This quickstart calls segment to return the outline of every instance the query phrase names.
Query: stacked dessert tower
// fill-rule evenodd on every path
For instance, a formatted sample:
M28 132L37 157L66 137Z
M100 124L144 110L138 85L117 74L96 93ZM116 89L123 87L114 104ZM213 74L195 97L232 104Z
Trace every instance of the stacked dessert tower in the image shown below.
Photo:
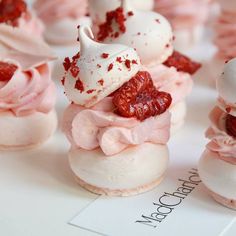
M99 29L97 35L97 39L102 42L109 43L119 43L124 44L135 49L140 57L143 70L147 70L151 75L154 83L157 88L171 94L173 100L172 105L170 110L172 114L172 132L177 131L184 123L186 115L186 104L185 100L188 94L191 92L193 84L192 75L200 68L200 64L193 62L190 59L175 51L173 45L173 36L172 29L168 21L164 17L157 13L150 11L145 11L135 10L132 4L132 1L122 0L120 7L106 14L106 21L99 25ZM91 4L89 9L94 9L97 7Z
M45 38L49 43L61 45L70 44L76 43L77 34L75 28L80 24L85 24L90 25L91 23L89 17L85 16L87 15L88 1L86 0L36 0L34 7L38 15L45 25L45 30L44 34Z
M80 52L71 59L65 58L64 66L66 73L62 81L65 88L65 92L71 103L64 114L63 129L71 144L71 149L69 153L69 160L71 168L79 184L90 191L99 194L104 194L118 196L126 196L145 192L157 186L162 180L168 164L168 149L166 145L169 138L170 126L170 114L167 110L171 104L171 98L170 94L157 90L153 83L150 74L142 69L139 56L133 48L120 44L105 44L96 42L90 28L80 25L79 30Z
M207 145L207 147L201 158L199 165L199 173L203 182L214 199L220 203L228 207L236 210L236 59L231 59L225 66L223 74L217 81L217 87L219 94L218 104L217 105L210 114L211 126L206 132L206 136L211 140Z
M182 50L190 48L197 44L201 39L203 35L204 30L204 26L207 20L209 12L209 0L155 0L155 5L154 7L155 11L161 14L167 18L170 22L174 30L174 34L176 38L175 45L177 49Z
M56 114L54 110L54 106L56 98L55 86L51 79L51 75L48 62L54 59L54 55L48 46L44 43L39 35L37 20L32 18L24 1L20 0L8 1L2 0L0 3L1 18L0 25L0 131L0 149L20 149L35 146L41 144L51 136L55 130L57 125L57 121Z

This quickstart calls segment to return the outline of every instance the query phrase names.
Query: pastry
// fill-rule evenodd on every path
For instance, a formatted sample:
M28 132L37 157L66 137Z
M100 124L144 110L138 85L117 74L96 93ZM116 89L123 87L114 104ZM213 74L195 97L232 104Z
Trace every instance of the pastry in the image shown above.
M217 81L217 89L219 93L219 96L217 104L210 114L211 125L209 129L207 130L206 135L210 140L206 147L206 149L201 158L199 164L199 173L202 180L208 191L216 201L232 209L236 210L236 133L236 81L236 59L233 59L226 64L225 65L224 72L221 77Z
M77 36L76 27L81 24L86 24L90 25L90 19L87 15L87 9L88 5L87 0L36 0L34 7L38 15L45 25L46 29L44 34L45 38L49 43L59 45L72 44L76 43Z
M173 28L175 37L175 41L174 41L176 49L180 50L184 50L189 49L196 45L202 38L204 31L204 27L208 17L209 11L209 0L155 0L155 8L154 6L155 11L161 14L167 18L170 22Z
M193 83L191 75L195 73L200 68L200 64L192 61L178 52L174 51L172 29L168 21L158 13L150 11L142 11L134 10L130 1L127 0L122 2L122 6L113 11L107 13L107 17L106 22L100 25L97 35L97 39L102 42L111 43L119 43L127 45L134 48L138 53L141 59L143 69L148 71L151 75L155 85L159 89L167 92L171 94L173 100L171 109L172 117L172 130L174 134L181 126L184 122L186 114L186 110L185 97L191 92Z
M23 149L36 146L46 141L55 131L57 124L56 114L54 108L56 95L55 86L51 79L50 69L48 61L55 59L53 54L49 47L37 36L25 34L25 31L20 28L14 28L6 24L0 24L0 131L0 149Z
M145 71L140 71L141 65L137 52L133 48L120 44L105 44L96 42L90 28L80 25L79 30L80 52L71 59L65 58L64 65L66 73L62 81L65 89L65 93L71 102L64 114L63 125L63 130L71 144L69 155L70 166L79 184L86 189L95 193L116 196L125 196L137 194L150 190L161 182L168 164L168 149L166 144L169 138L170 124L170 114L167 110L171 103L171 96L167 93L158 91L153 84L150 74Z

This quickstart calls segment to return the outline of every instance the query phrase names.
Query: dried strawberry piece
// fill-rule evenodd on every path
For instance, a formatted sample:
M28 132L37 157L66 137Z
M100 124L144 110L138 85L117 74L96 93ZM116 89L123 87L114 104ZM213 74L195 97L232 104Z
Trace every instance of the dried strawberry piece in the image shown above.
M15 26L16 24L16 20L21 17L21 15L27 11L27 7L26 3L22 0L1 0L0 3L0 23L6 23Z
M225 126L226 124L226 130L229 135L234 137L235 139L236 137L236 117L233 116L229 114L226 117L226 121Z
M17 65L16 67L15 65L3 62L0 62L0 81L8 81L10 80L17 69Z
M162 64L166 65L168 67L174 67L179 71L188 73L192 75L193 74L198 70L200 69L201 65L202 64L193 61L189 58L176 51L174 51L172 55Z
M118 114L124 117L135 117L139 120L142 121L152 116L156 116L162 114L168 109L171 104L172 100L171 95L167 93L158 91L155 87L152 80L150 75L148 72L140 71L120 88L120 89L115 92L113 96L113 104L115 105Z

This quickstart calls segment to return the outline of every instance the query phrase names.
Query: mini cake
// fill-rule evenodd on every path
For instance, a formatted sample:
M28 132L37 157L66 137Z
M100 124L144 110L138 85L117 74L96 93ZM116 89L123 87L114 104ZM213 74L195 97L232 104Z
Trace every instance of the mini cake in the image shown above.
M145 71L140 71L141 66L139 57L134 49L121 44L104 44L94 41L91 29L80 25L79 36L81 51L71 59L65 58L64 66L66 73L62 81L67 96L71 103L64 113L63 130L71 144L71 149L69 153L69 160L71 168L79 184L86 189L97 194L103 194L115 196L125 196L137 194L150 190L161 182L168 164L168 149L166 144L169 138L170 124L170 114L167 110L172 102L170 94L158 91L153 84L150 74Z
M168 21L164 17L157 13L150 11L142 11L134 10L129 1L122 1L122 6L113 11L107 13L107 17L105 22L99 26L99 30L96 38L100 41L108 43L120 43L135 48L141 58L143 69L148 71L151 75L155 85L159 89L167 92L171 94L173 100L171 109L172 117L172 131L174 132L180 128L184 123L186 111L185 97L191 92L193 83L191 75L195 73L200 68L200 64L193 62L188 58L173 50L173 36L171 27Z
M192 47L201 40L204 30L204 26L207 20L209 11L209 0L155 0L155 8L154 6L155 11L161 14L167 18L170 22L174 30L174 34L176 38L175 43L175 47L179 50L183 50L188 49Z
M44 34L45 38L49 43L62 45L65 44L72 44L76 43L77 32L75 31L76 27L80 24L86 24L90 25L90 19L86 16L87 10L88 5L87 0L66 0L68 1L62 0L36 0L34 7L38 15L46 26L46 29Z
M25 33L29 34L33 34L41 37L44 29L42 22L28 9L26 4L25 1L21 0L1 0L0 3L0 24L5 24L13 27L17 27L21 29L22 30L26 31Z
M217 52L210 63L211 64L206 66L209 72L209 76L211 81L215 82L218 77L219 77L222 70L223 70L224 64L227 61L235 57L236 57L236 37L235 33L236 21L236 2L231 0L219 0L220 8L220 14L216 21L214 25L215 35L214 42L217 48Z
M56 114L54 110L54 106L56 93L54 84L51 80L51 76L48 61L54 59L54 57L49 47L37 36L25 34L24 30L20 28L14 28L5 24L0 24L0 131L0 149L18 149L32 147L40 144L47 140L54 132L57 124Z
M211 126L206 133L207 138L211 140L207 145L206 149L200 160L199 167L199 173L202 180L209 192L216 201L232 209L236 210L236 91L236 58L226 64L223 74L217 81L217 87L219 94L218 104L217 105L210 114Z

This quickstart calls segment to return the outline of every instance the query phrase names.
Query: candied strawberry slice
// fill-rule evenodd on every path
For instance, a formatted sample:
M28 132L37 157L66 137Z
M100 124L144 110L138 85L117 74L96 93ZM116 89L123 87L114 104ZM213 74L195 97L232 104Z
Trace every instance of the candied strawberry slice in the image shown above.
M22 13L26 12L27 8L27 7L26 3L22 0L1 0L0 3L0 23L7 23L13 25L15 25L15 21L22 15Z
M115 105L118 114L124 117L135 117L139 120L142 121L152 116L156 116L162 114L168 109L171 104L172 100L171 95L167 93L158 91L155 87L151 78L150 74L147 72L140 71L132 78L127 82L118 90L114 93L113 100L113 104Z
M172 66L176 68L178 72L179 71L180 71L188 73L192 75L193 74L200 69L201 65L202 64L193 61L189 58L176 51L174 51L172 55L162 64L166 65L168 67L172 67Z
M3 62L0 62L0 81L9 81L12 77L17 68L15 65Z
M226 124L225 122L226 126L226 130L229 135L235 137L236 139L236 117L233 116L229 114L226 116Z

